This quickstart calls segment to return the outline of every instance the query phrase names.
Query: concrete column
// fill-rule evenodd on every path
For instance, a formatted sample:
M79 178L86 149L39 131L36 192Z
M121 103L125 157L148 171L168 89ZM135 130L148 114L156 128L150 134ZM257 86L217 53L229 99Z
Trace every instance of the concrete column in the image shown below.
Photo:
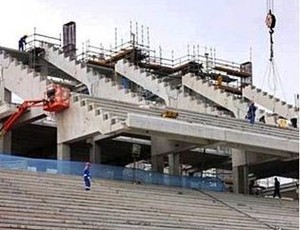
M70 174L72 169L71 162L69 162L71 158L71 150L69 145L64 143L61 143L57 144L57 170L58 174Z
M100 164L101 162L101 148L99 144L96 142L94 141L90 143L90 162L94 164Z
M154 171L158 172L163 173L164 166L163 157L162 155L158 155L160 152L160 139L156 137L151 137L151 155L152 171Z
M152 164L152 168L154 171L163 172L163 156L171 154L170 160L169 163L171 170L173 174L171 175L179 175L179 158L180 160L178 153L188 150L195 147L196 146L190 143L180 141L168 139L164 137L161 137L157 136L155 137L151 137L151 148Z
M151 157L152 169L153 171L163 173L164 169L164 165L163 158L162 156L152 155Z
M49 66L48 68L48 62L44 61L45 60L40 60L41 64L41 74L44 76L48 76L48 70Z
M234 193L247 194L249 194L249 190L248 171L248 165L241 165L243 166L239 166L233 167L233 189Z
M5 134L1 137L0 138L0 152L6 154L11 154L12 144L12 134L13 133L9 132Z
M169 174L172 175L179 176L181 172L180 171L180 154L178 153L173 153L175 154L170 154L168 155L169 167Z
M234 184L233 188L235 193L238 193L249 194L249 182L248 178L249 170L249 165L252 164L257 164L257 163L266 161L274 157L267 154L253 152L236 149L232 149L232 158L233 180L233 184Z
M69 161L71 158L71 150L69 145L64 143L60 143L58 144L57 145L57 160L64 160Z
M247 194L249 193L248 186L248 164L246 151L237 149L232 149L232 156L233 182L233 189L234 193L238 193Z
M5 102L5 90L4 83L3 68L4 68L0 63L0 96L1 104Z

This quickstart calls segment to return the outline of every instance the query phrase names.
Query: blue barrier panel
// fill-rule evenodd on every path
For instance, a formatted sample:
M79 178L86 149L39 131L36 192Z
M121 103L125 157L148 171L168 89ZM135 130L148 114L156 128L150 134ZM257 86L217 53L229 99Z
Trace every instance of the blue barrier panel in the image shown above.
M225 191L225 186L222 180L216 177L203 177L181 176L174 176L167 174L162 174L157 172L114 166L99 164L92 164L91 173L92 178L96 178L128 181L149 184L154 184L172 186L196 189L216 191ZM56 160L40 159L20 157L11 155L0 154L0 168L4 168L22 170L42 172L56 174L73 175L82 176L85 162L68 161Z

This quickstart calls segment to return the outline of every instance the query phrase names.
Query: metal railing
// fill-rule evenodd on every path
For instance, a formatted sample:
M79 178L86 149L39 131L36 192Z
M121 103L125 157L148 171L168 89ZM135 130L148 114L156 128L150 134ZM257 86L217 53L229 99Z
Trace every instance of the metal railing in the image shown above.
M29 50L36 47L40 47L45 43L53 45L57 47L62 47L62 39L60 34L58 38L56 37L50 36L42 34L36 32L36 28L34 28L34 33L30 35L27 37L27 41L26 50Z

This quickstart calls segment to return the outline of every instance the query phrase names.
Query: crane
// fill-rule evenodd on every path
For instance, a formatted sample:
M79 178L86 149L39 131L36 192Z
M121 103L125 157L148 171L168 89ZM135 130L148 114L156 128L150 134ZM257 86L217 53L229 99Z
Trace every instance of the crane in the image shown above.
M15 124L28 109L32 107L43 107L44 112L45 111L52 112L59 112L69 107L70 102L69 100L70 96L70 92L69 89L63 87L57 84L50 84L49 86L48 84L45 94L45 99L31 100L25 100L22 104L17 107L17 111L14 113L5 121L0 129L0 135L4 135L5 134L11 130Z

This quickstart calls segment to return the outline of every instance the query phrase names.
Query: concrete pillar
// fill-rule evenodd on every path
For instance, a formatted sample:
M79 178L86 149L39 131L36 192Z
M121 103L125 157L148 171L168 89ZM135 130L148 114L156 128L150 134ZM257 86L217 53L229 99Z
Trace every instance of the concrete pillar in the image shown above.
M0 138L0 152L3 153L7 154L11 154L12 146L12 130L1 137ZM12 99L12 92L4 88L3 81L3 68L1 67L0 92L1 102L5 103L7 102L11 103ZM1 126L3 125L2 123Z
M274 157L267 154L253 152L236 149L232 149L232 158L233 180L233 184L234 184L233 188L235 193L238 193L249 194L249 182L248 178L249 170L249 165L251 164L255 164L268 160Z
M248 164L246 151L237 149L232 149L232 156L233 182L233 189L234 193L238 193L247 194L249 193L248 186Z
M180 162L179 161L180 159L178 153L188 150L195 147L196 146L190 143L180 141L168 139L164 137L161 137L157 136L155 137L151 137L151 148L152 164L152 168L154 171L163 172L163 156L168 155L173 155L169 157L169 163L172 173L172 175L179 175L179 166Z
M233 189L234 193L247 194L249 194L249 190L248 171L248 165L243 165L239 166L233 167Z
M41 64L41 74L44 76L48 76L48 70L49 66L48 68L48 62L44 61L45 60L40 60Z
M71 162L70 163L71 155L71 150L69 145L64 143L61 143L57 144L57 170L58 174L70 174L72 169Z
M69 145L64 143L60 143L58 144L57 145L57 160L63 160L70 161L71 157L71 150Z
M0 152L6 154L11 154L12 146L12 132L9 132L5 134L0 137Z
M181 172L180 171L180 154L178 153L172 153L174 154L170 154L168 155L169 167L169 174L172 175L179 176Z
M162 156L152 155L151 158L152 167L152 171L163 173L164 169L164 165L163 158Z
M4 83L3 68L4 68L0 63L0 96L1 104L5 102L5 90Z
M163 173L164 166L163 157L162 155L158 155L160 152L160 147L161 145L160 138L156 137L151 137L151 157L152 171L154 171L158 172Z
M101 162L101 148L99 144L96 142L94 141L90 143L90 162L94 164L100 164Z

